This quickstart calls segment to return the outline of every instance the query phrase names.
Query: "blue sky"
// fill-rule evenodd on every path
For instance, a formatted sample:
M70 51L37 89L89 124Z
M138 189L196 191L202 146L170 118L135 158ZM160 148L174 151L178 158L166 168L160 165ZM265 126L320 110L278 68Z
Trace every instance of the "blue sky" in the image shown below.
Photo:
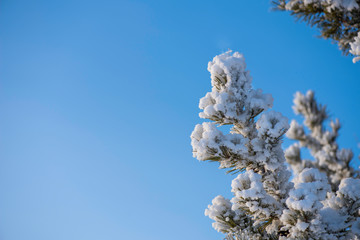
M217 194L230 196L230 183L233 177L227 175L214 164L199 162L192 157L189 135L196 124L203 122L198 117L198 100L211 88L207 64L214 56L230 49L244 53L255 86L274 96L274 109L293 119L291 107L293 94L297 91L314 90L319 101L327 105L332 116L338 117L343 124L340 139L341 146L354 149L359 155L356 145L360 140L359 112L360 106L360 64L352 64L351 57L342 56L340 51L329 41L316 38L317 31L297 22L287 13L270 11L270 0L238 1L135 1L87 0L37 1L3 0L0 9L0 136L0 240L124 240L147 240L222 239L222 235L211 228L211 221L203 215L205 208Z

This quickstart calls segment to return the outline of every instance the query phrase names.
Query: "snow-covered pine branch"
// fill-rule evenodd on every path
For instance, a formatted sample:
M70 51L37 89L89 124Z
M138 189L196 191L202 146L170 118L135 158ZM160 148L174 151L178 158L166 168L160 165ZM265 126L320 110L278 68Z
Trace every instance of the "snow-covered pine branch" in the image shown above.
M353 59L353 62L356 63L358 61L360 61L360 31L359 31L357 36L354 39L354 41L350 43L350 46L351 48L349 52L355 56Z
M301 172L303 168L315 167L326 174L329 180L332 190L336 191L342 179L350 177L354 178L359 176L359 172L350 166L350 162L353 157L353 152L349 149L340 149L337 143L338 132L340 128L339 120L330 121L330 130L327 130L324 123L328 118L326 107L319 104L316 102L313 91L308 91L305 96L298 91L295 95L293 108L295 113L304 117L304 125L309 129L307 134L302 126L294 120L290 124L291 126L286 136L291 139L297 140L297 143L289 147L285 152L285 157L295 173ZM314 160L302 160L300 154L300 148L302 147L308 148Z
M273 100L272 96L252 87L252 79L246 65L242 54L230 51L215 57L208 67L211 77L212 91L207 93L200 101L201 117L211 121L196 125L191 137L194 157L201 161L217 161L221 168L228 168L230 173L238 174L232 182L232 200L217 195L204 213L214 221L213 226L217 231L224 233L229 240L252 239L356 239L360 237L360 220L359 216L360 196L360 179L355 179L357 172L348 165L353 154L348 150L338 149L336 139L340 125L338 121L331 122L332 131L325 130L323 124L327 117L326 108L316 103L312 91L305 96L299 93L296 94L294 110L305 117L304 125L309 128L310 133L305 132L304 127L293 121L290 126L287 119L279 113L271 110ZM288 136L299 141L284 152L281 147L282 138L289 128ZM300 147L308 147L315 156L315 161L301 160ZM287 169L285 160L292 166L294 176L293 181L289 181L291 174ZM230 125L232 130L226 134L218 128L222 125Z
M279 10L288 11L298 19L303 21L312 26L316 26L321 31L321 37L332 40L337 43L340 49L346 54L350 53L354 56L353 61L354 63L360 60L360 0L274 0L275 8Z

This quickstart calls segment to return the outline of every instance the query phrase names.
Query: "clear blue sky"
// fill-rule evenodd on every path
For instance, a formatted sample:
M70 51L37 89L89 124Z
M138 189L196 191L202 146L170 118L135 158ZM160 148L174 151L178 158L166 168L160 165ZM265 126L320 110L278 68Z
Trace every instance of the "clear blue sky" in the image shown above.
M341 146L352 148L359 154L356 146L360 139L360 63L353 64L350 57L342 56L336 46L325 40L316 38L317 31L297 22L287 13L270 11L270 0L244 1L171 1L167 0L145 1L85 0L37 1L3 0L0 7L0 240L177 240L222 239L222 235L212 229L210 220L203 214L206 207L217 194L229 197L232 176L228 176L214 164L199 162L192 158L189 136L195 124L202 122L198 117L198 100L211 88L207 64L214 56L230 48L244 53L256 87L272 94L275 100L274 109L291 118L295 117L291 109L293 94L297 91L315 90L318 100L328 105L332 116L339 117L343 124L340 140Z

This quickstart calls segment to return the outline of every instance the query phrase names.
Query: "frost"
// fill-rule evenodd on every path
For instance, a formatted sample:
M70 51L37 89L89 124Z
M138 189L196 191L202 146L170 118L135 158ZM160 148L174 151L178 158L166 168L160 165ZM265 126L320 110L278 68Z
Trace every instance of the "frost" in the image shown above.
M309 91L305 94L295 93L293 110L304 118L303 125L293 120L289 126L288 119L280 113L270 110L273 100L271 95L263 94L261 89L252 89L252 80L247 70L243 55L229 51L214 58L208 68L211 74L212 91L208 93L200 101L201 116L212 121L196 125L191 135L191 142L194 157L201 161L207 160L219 163L220 168L228 168L228 173L237 174L231 185L233 196L230 200L220 196L216 196L205 211L205 215L212 219L214 229L225 234L227 240L292 239L318 239L335 240L360 239L360 172L349 165L353 155L352 150L339 148L336 141L339 134L340 124L337 119L330 122L327 128L324 124L328 118L326 107L316 102L313 91ZM289 138L296 141L284 152L281 146L282 138L285 134ZM301 148L308 148L313 159L302 159ZM219 125L231 125L231 131L227 133L219 130ZM293 170L293 181L289 181L291 174L287 169ZM339 7L351 7L348 1ZM305 3L322 3L309 0Z
M345 198L352 199L350 200L356 201L360 199L360 179L346 178L347 179L342 179L339 187L339 191L338 192L342 194Z
M303 232L308 228L309 224L301 221L302 220L298 220L298 221L295 227L301 231Z
M315 161L302 160L296 159L296 165L294 161L294 156L286 154L287 162L291 164L292 169L297 172L306 167L314 167L327 174L333 191L338 189L341 179L350 177L358 173L349 164L353 156L352 150L346 149L340 149L336 142L338 136L338 132L340 128L340 124L338 120L330 121L330 131L324 127L324 123L328 118L326 107L316 103L313 91L308 91L305 96L299 92L295 93L293 110L297 114L304 116L304 125L311 131L307 134L305 131L303 126L293 120L290 125L290 128L286 135L287 137L298 141L298 146L308 148Z
M258 133L259 137L264 138L268 137L270 139L277 139L283 135L289 128L288 119L285 117L281 115L283 114L274 111L270 111L261 115L260 119L257 121L256 126L258 130Z
M273 100L270 94L262 94L262 90L258 89L251 89L252 78L246 68L245 60L242 54L237 52L233 53L230 51L215 57L209 64L208 69L211 74L212 91L207 93L200 101L199 108L204 110L200 114L201 118L209 119L221 124L231 124L235 123L239 125L243 128L246 128L249 120L263 111L271 107Z
M324 207L320 212L322 223L323 221L324 226L328 232L338 232L342 230L342 229L346 229L348 226L346 223L347 217L343 215L336 209L334 209L330 207Z
M301 163L300 147L299 144L294 144L289 147L289 148L285 150L285 156L289 163L293 164L291 165L296 165Z
M290 124L290 126L289 130L286 134L287 137L290 138L294 139L303 137L305 134L303 127L300 125L294 120L292 120Z
M223 156L223 150L225 149L230 152L234 154L241 155L244 151L246 154L246 149L244 145L246 141L241 135L231 134L224 135L221 131L217 129L215 124L208 122L204 122L206 123L196 125L195 129L191 135L193 150L193 156L200 160L207 160Z
M290 234L291 238L304 238L309 239L315 236L320 236L322 233L317 230L317 233L311 231L317 229L322 229L319 213L323 206L321 202L325 199L327 191L330 191L330 186L328 185L326 175L313 168L311 169L307 168L294 178L294 189L289 192L289 196L285 203L289 209L284 210L281 220L285 223L284 227ZM309 227L310 231L304 231ZM297 222L293 221L297 218Z
M279 208L275 199L268 195L263 186L262 180L262 176L251 170L239 175L232 182L232 191L234 194L234 198L230 199L233 204L232 209L235 210L241 209L247 211L252 212L255 220L261 220L269 218L276 213Z
M205 215L214 220L216 221L213 224L213 228L219 232L225 232L223 233L231 232L232 228L236 226L235 222L241 220L241 217L245 215L240 213L242 212L240 211L232 211L231 208L231 204L229 200L219 195L212 200L212 205L209 205L207 209L205 211Z
M355 37L353 42L349 43L351 48L349 52L355 56L353 59L353 63L357 63L355 62L360 61L360 32L357 33L359 34Z
M325 200L326 192L331 190L327 182L326 174L321 173L316 169L304 169L294 180L295 186L294 184L295 189L290 191L289 197L286 201L287 206L292 210L305 211L314 211L320 209L322 205L321 205L320 201Z
M297 6L302 5L306 6L314 4L318 6L322 6L328 10L329 11L330 11L337 8L337 9L341 9L345 10L350 11L354 9L359 8L359 6L356 1L357 0L290 0L286 5L286 9L288 10L292 10L297 7Z
M360 1L356 0L275 0L274 3L277 9L291 12L296 18L306 22L311 26L317 27L321 32L321 37L325 39L331 39L338 44L340 48L346 56L349 52L354 56L353 61L354 63L360 60L360 38L359 25L360 21L359 17L360 13Z
M348 10L346 11L350 11L354 9L359 8L359 6L356 1L357 0L327 0L327 3L331 4L331 7L329 7L333 9L336 8L342 8Z

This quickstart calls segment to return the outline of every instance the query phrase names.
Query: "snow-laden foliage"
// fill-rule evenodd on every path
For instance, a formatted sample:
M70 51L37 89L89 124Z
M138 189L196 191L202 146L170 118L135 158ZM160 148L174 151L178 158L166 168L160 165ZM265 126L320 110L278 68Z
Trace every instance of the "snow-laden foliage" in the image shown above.
M351 47L350 52L352 54L356 57L353 58L353 62L356 63L358 61L360 61L360 32L357 33L359 34L355 37L353 42L351 43L350 44Z
M253 221L250 217L245 214L245 212L238 209L234 210L232 209L232 205L230 201L219 195L212 200L212 205L209 205L205 211L205 215L215 221L212 225L214 229L220 232L225 233L229 233L236 232L242 229L253 232L255 230L251 227L253 226Z
M318 169L312 168L306 168L298 175L294 179L295 184L294 188L289 192L289 196L286 201L286 205L288 209L284 210L281 219L282 223L285 225L281 230L288 232L287 237L291 239L321 239L326 234L322 228L319 213L323 206L321 202L325 199L327 191L330 191L330 186L328 185L326 176L318 171Z
M211 121L196 125L191 137L194 157L201 161L209 160L219 163L220 168L227 168L229 173L237 174L231 185L233 196L230 200L220 196L215 197L204 213L214 221L213 228L225 234L227 240L255 239L360 239L360 220L359 216L360 198L360 180L356 177L360 174L349 165L353 155L350 150L339 148L336 142L340 125L338 120L330 122L331 130L326 130L323 123L328 117L326 108L315 101L314 94L310 91L305 95L297 93L294 100L294 111L304 117L304 124L308 129L293 120L289 125L287 118L271 109L273 102L272 96L252 87L252 79L247 69L243 55L229 51L214 58L207 67L211 75L212 90L201 99L199 106L202 111L199 116ZM286 133L288 137L297 141L285 151L281 148L282 138ZM301 156L301 148L309 148L314 160L303 160ZM225 133L218 128L222 125L231 125L231 132ZM290 182L291 173L286 165L286 160L295 175Z
M330 121L330 130L327 130L323 123L328 119L326 107L316 103L313 91L309 91L304 95L298 92L295 95L293 108L295 113L304 117L304 125L309 129L305 132L305 128L294 120L290 124L290 128L286 134L288 138L299 141L288 148L285 152L285 156L292 169L295 173L299 173L305 168L317 168L326 174L329 180L332 190L337 190L341 180L345 178L358 176L360 172L350 167L350 162L353 157L353 152L349 149L340 149L337 143L338 132L340 128L339 120ZM315 161L306 160L302 160L300 154L300 147L305 147L309 149Z
M292 10L298 5L303 5L304 7L308 7L314 5L318 7L322 6L323 7L328 11L340 10L345 11L351 11L357 8L359 8L359 5L356 0L292 0L287 2L285 5L286 10Z
M360 45L359 41L360 35L360 0L274 0L273 2L278 10L288 11L297 18L307 23L312 26L315 26L321 30L321 37L332 40L338 44L340 49L346 54L350 53L354 55L353 63L360 60Z

